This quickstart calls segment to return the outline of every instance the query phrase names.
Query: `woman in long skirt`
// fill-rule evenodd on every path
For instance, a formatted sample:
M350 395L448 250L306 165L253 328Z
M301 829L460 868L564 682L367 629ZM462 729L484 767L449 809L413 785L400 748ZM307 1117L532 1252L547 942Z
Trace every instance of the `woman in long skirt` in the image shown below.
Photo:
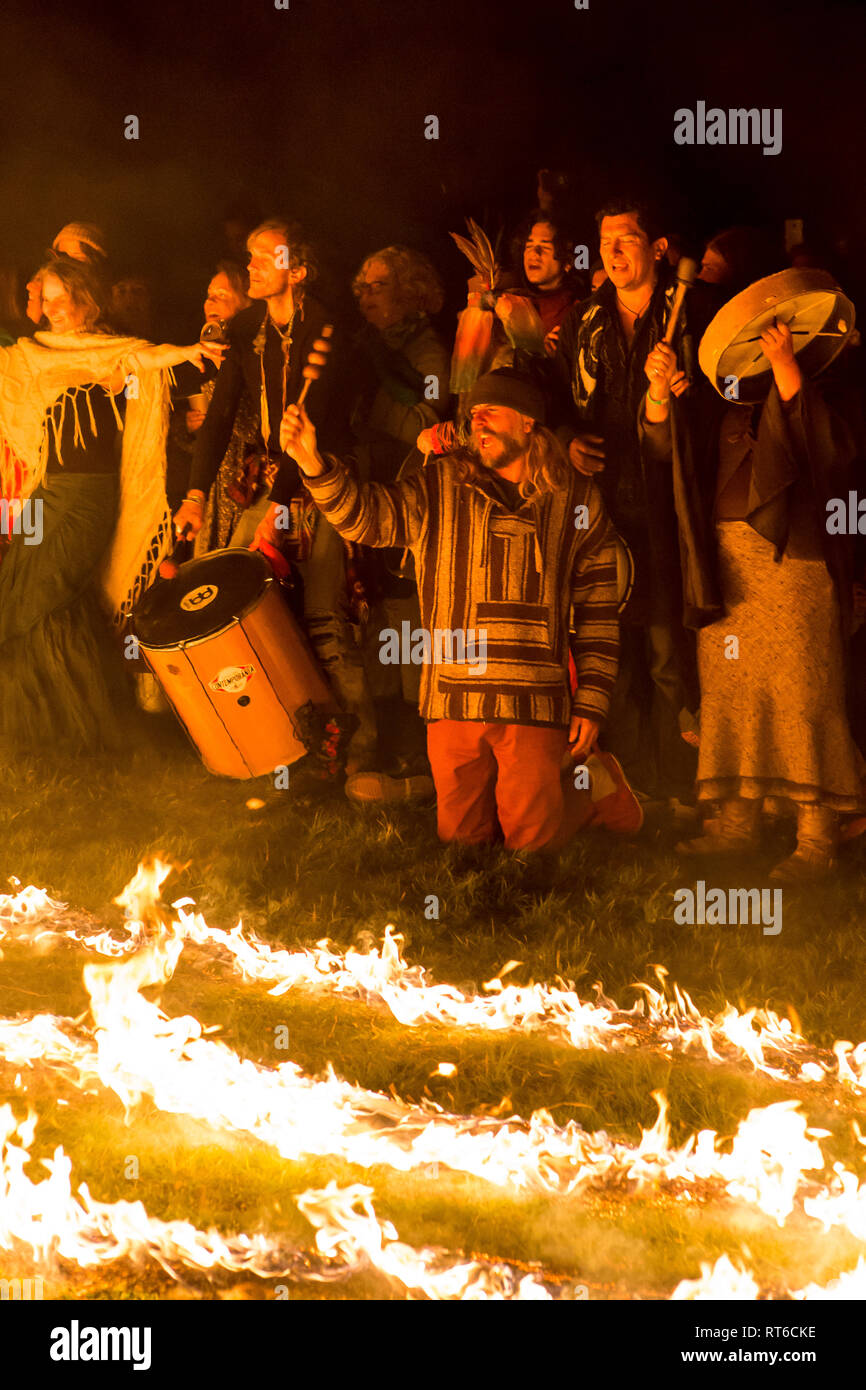
M761 810L796 814L796 852L771 872L776 881L793 882L825 874L835 863L840 817L863 809L862 760L851 735L846 714L844 640L850 608L842 550L827 533L826 497L833 495L854 452L851 433L814 384L804 379L794 353L790 329L781 323L767 329L760 339L775 378L766 402L756 407L732 403L721 418L714 516L725 617L698 632L698 652L701 698L698 799L721 806L712 831L677 847L685 855L738 853L752 846L759 833ZM664 422L675 360L663 344L647 360L651 384L647 415Z
M0 733L9 750L92 750L122 747L129 686L118 633L167 544L171 529L164 489L164 446L169 367L189 361L201 367L207 353L201 348L160 347L111 335L103 327L104 288L92 266L59 259L40 271L44 308L51 330L0 351L0 490L8 542L0 566ZM126 418L123 423L115 397L122 397Z

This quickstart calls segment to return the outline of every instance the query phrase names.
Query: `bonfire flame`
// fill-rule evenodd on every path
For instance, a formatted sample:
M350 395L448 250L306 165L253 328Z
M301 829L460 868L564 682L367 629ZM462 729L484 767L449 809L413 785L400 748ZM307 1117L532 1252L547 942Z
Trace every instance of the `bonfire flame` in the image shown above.
M176 931L195 944L228 956L244 979L270 984L275 997L297 987L314 988L385 1004L399 1023L408 1026L433 1022L488 1031L542 1031L577 1048L633 1046L638 1039L646 1046L648 1032L665 1052L698 1052L712 1062L746 1058L756 1070L780 1081L828 1082L835 1070L830 1063L824 1064L790 1021L769 1010L750 1009L742 1013L729 1003L713 1019L701 1014L688 993L675 983L669 987L665 967L653 966L659 988L642 981L634 986L644 997L628 1011L605 996L597 985L597 1004L582 1001L568 981L557 985L504 985L501 978L519 964L511 961L485 987L485 994L467 995L453 986L429 984L423 967L407 965L402 956L403 938L388 925L380 949L336 951L327 939L314 948L294 951L273 948L238 924L231 932L209 926L188 897L172 904L178 915L169 928L158 902L160 889L172 867L159 860L140 866L135 877L116 901L126 908L127 939L121 942L107 932L87 933L73 927L64 934L103 954L117 957L159 931ZM9 897L0 897L0 920L38 922L58 917L64 907L30 886ZM834 1045L836 1080L853 1089L866 1092L866 1041L856 1045L841 1040ZM799 1071L785 1071L769 1062L768 1053L777 1053L778 1060L799 1065Z
M290 1254L265 1235L224 1237L212 1227L205 1233L184 1220L162 1221L149 1216L141 1201L105 1203L93 1200L86 1184L81 1184L76 1198L71 1189L71 1161L60 1146L43 1164L50 1176L37 1184L25 1175L37 1122L34 1112L19 1122L8 1104L0 1106L0 1248L25 1247L44 1267L56 1254L85 1269L125 1258L152 1257L172 1278L178 1278L177 1265L207 1272L216 1268L274 1278L333 1280L372 1267L407 1289L433 1299L551 1299L550 1293L532 1274L519 1278L509 1266L450 1262L446 1252L426 1249L416 1251L400 1242L391 1223L380 1223L371 1204L372 1190L359 1185L342 1191L332 1182L325 1190L304 1192L296 1202L316 1230L316 1249L330 1261L330 1268L312 1269L306 1252Z
M685 990L666 992L664 968L655 968L661 989L641 984L646 1001L625 1015L609 1000L585 1005L569 987L505 986L498 977L481 997L426 983L423 970L405 966L400 939L388 928L381 951L334 953L325 941L313 951L282 952L242 933L213 930L181 900L177 918L166 923L158 898L170 866L157 861L143 866L116 901L126 909L128 938L139 948L125 960L87 964L84 971L95 1027L91 1037L69 1021L42 1015L22 1020L0 1020L0 1046L7 1061L26 1066L39 1059L62 1068L82 1086L96 1076L130 1108L146 1094L165 1112L193 1116L229 1132L252 1134L287 1158L333 1154L367 1167L381 1162L404 1172L439 1163L513 1189L568 1193L590 1184L715 1184L730 1197L756 1206L781 1226L798 1204L827 1230L839 1226L866 1241L866 1185L837 1163L828 1185L820 1181L826 1162L819 1142L828 1131L810 1129L795 1100L751 1111L728 1145L708 1129L672 1149L665 1094L654 1091L659 1116L635 1146L613 1140L603 1130L590 1135L573 1121L560 1128L543 1109L528 1119L449 1115L432 1102L415 1105L346 1084L330 1070L316 1081L290 1062L266 1069L207 1037L194 1017L170 1018L140 990L166 984L176 968L185 938L229 952L245 977L272 982L275 995L300 983L382 999L405 1024L432 1018L465 1027L544 1029L566 1035L573 1045L619 1045L637 1016L651 1023L665 1046L700 1047L714 1061L732 1046L767 1074L783 1076L765 1060L769 1047L790 1058L808 1047L786 1019L728 1007L715 1020L704 1019ZM145 1247L168 1269L173 1258L201 1267L261 1270L277 1257L269 1241L198 1232L187 1223L153 1223L140 1203L96 1204L84 1186L72 1197L69 1160L59 1148L46 1164L50 1179L34 1185L24 1175L35 1120L15 1121L9 1106L0 1107L3 1165L0 1245L20 1239L44 1257L52 1247L81 1263ZM316 1228L318 1252L352 1270L364 1262L426 1298L547 1298L545 1287L504 1267L454 1261L442 1270L442 1252L412 1250L374 1216L370 1189L359 1185L342 1192L334 1186L302 1195L298 1204ZM700 1280L681 1283L674 1297L756 1297L755 1279L729 1262L703 1267ZM30 928L63 908L29 888L0 901L3 922ZM837 1044L839 1076L850 1085L862 1086L866 1045ZM863 1279L860 1267L837 1281ZM104 935L82 938L93 947Z

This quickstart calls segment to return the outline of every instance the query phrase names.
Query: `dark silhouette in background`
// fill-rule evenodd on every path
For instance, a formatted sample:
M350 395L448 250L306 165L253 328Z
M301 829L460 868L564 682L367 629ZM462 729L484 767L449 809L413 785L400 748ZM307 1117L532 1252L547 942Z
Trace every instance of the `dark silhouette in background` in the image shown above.
M71 218L99 222L126 275L148 279L159 332L190 335L197 327L198 297L190 292L268 207L287 206L331 252L333 284L343 286L368 248L398 239L430 255L447 281L449 314L459 302L465 270L446 235L470 213L494 235L501 224L508 233L537 203L540 183L574 215L577 240L593 245L592 211L616 188L644 179L685 241L696 245L734 221L780 228L785 217L803 217L808 242L855 248L866 234L862 165L864 124L859 74L866 30L864 7L836 2L818 9L802 0L739 0L692 16L626 0L576 10L565 0L543 0L526 13L484 0L423 6L384 0L342 0L338 7L293 0L289 9L222 0L113 6L82 0L66 10L44 0L12 0L0 18L0 247L8 261L29 273L56 229ZM675 146L674 111L697 103L783 109L782 153L764 157L759 147ZM439 140L424 138L429 114L439 119ZM138 118L139 139L126 139L127 117Z

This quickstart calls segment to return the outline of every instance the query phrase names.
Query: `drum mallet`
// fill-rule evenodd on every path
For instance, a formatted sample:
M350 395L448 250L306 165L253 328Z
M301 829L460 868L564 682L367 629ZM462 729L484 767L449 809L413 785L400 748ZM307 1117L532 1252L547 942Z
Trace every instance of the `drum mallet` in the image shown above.
M677 326L686 293L695 281L697 273L697 265L693 259L686 257L681 257L677 266L677 287L670 315L663 340L667 344L671 343Z
M158 573L162 579L171 579L176 576L180 565L188 556L189 542L191 538L191 528L188 522L179 533L173 551L159 564Z
M333 333L333 325L325 325L322 330L322 336L314 341L312 350L308 356L306 365L303 370L304 385L296 403L299 407L303 404L312 382L320 377L322 369L326 364L332 345L330 339Z

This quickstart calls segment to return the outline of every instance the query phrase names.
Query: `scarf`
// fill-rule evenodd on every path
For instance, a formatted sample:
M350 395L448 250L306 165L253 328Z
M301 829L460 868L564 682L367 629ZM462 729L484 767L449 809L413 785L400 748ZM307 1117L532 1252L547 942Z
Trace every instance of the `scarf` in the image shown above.
M87 393L79 388L106 382L119 370L129 377L135 352L150 346L144 340L90 333L60 334L39 331L33 339L22 339L9 347L0 348L0 496L26 498L44 483L49 453L48 428L52 429L59 464L61 431L67 410L73 410L75 443L83 439L78 410L86 402L93 431L95 426ZM118 521L99 577L104 599L117 627L124 626L139 595L147 588L171 541L171 518L165 494L165 440L168 420L170 372L135 369L137 392L128 396L125 425L111 397L122 440ZM60 396L64 399L55 419L46 414Z

